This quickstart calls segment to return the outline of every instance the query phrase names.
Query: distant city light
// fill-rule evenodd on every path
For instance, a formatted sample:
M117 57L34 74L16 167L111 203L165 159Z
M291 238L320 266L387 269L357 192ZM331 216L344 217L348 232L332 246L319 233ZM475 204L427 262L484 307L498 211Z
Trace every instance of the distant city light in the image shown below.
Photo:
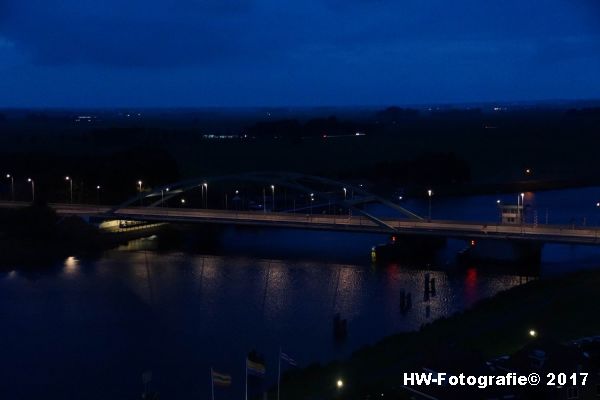
M536 331L532 329L533 330L529 330L529 336L534 337L538 336L537 335L537 331Z
M341 389L344 385L344 384L343 380L339 379L338 379L336 383L338 389Z

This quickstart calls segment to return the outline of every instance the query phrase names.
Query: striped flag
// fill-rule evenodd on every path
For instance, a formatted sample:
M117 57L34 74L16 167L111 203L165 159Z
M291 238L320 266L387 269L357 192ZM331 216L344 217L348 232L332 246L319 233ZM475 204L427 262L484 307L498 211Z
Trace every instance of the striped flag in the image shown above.
M232 381L231 375L220 373L215 371L211 371L212 373L212 383L215 385L225 387L230 386Z
M281 352L281 359L286 362L290 365L295 367L296 365L297 367L297 362L288 355L285 353Z
M251 375L253 375L259 377L263 377L265 374L265 367L263 364L246 359L247 372Z

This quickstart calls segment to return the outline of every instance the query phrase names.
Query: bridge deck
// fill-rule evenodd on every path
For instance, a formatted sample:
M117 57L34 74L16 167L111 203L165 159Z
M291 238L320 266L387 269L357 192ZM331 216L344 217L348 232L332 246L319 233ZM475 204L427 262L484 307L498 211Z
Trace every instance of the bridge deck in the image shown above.
M382 218L381 221L393 228L382 226L363 216L308 214L273 213L204 209L162 208L149 208L131 207L119 209L113 213L108 213L111 207L101 207L89 205L51 204L57 213L65 215L94 216L106 219L120 219L162 222L205 223L277 227L395 234L429 235L469 239L479 239L484 238L579 244L600 244L600 227L572 227L552 225L511 225L458 221L444 221L436 220L428 221ZM22 207L28 203L0 202L0 207Z

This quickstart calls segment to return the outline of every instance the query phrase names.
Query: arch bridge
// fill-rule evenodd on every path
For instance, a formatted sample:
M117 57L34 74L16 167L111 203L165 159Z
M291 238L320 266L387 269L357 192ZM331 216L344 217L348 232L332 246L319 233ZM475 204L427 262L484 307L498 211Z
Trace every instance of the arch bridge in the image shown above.
M110 214L137 219L145 216L149 220L161 218L168 221L183 221L190 218L191 211L180 208L170 211L170 216L165 213L164 206L172 199L182 197L187 193L201 191L203 199L202 203L203 207L194 209L197 218L206 222L215 222L263 225L278 225L296 227L322 227L331 226L353 230L364 230L384 232L395 232L396 228L384 219L374 215L363 208L366 204L377 204L398 214L400 218L417 221L424 220L419 215L386 199L368 192L360 185L352 185L335 180L306 174L283 172L254 172L248 173L217 176L185 180L157 187L131 198L110 210ZM263 189L263 203L258 212L224 209L208 209L208 200L208 189L217 184L227 184L244 183L252 184ZM276 213L274 205L275 189L280 193L282 188L305 196L307 203L304 207L291 210L285 207ZM331 205L341 207L350 211L346 216L331 214L312 215L313 208L318 209ZM267 188L273 191L273 206L267 214L266 193ZM310 210L311 215L298 215L297 211ZM147 206L132 208L137 204Z

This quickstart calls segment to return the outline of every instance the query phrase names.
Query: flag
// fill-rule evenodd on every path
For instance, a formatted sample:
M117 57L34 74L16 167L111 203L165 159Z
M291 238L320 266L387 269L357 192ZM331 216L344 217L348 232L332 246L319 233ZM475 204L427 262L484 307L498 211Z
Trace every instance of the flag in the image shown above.
M281 359L288 363L290 365L295 367L296 365L297 367L297 362L286 354L286 353L281 352Z
M230 386L232 381L231 375L220 373L215 371L211 371L212 373L212 381L214 385L227 387L225 386Z
M261 377L265 375L265 367L263 364L246 359L247 365L247 372L251 375Z

